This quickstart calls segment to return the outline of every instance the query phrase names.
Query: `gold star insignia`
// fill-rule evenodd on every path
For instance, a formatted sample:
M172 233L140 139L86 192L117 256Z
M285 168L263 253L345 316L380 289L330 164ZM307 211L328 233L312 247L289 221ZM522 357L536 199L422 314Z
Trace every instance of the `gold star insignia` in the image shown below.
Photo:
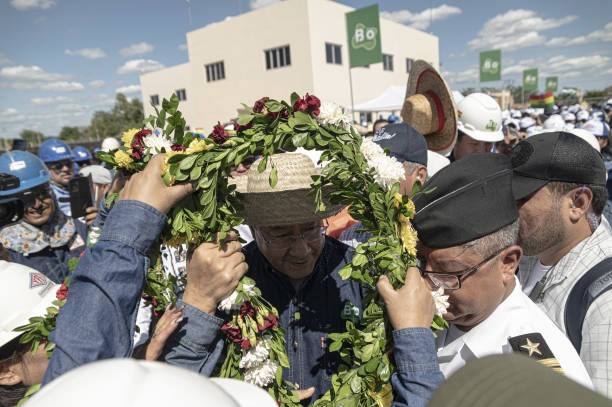
M529 338L526 339L526 344L521 346L521 348L528 350L529 353L528 356L531 357L533 353L538 353L536 354L542 355L542 354L538 348L540 345L540 343L535 343L531 342Z

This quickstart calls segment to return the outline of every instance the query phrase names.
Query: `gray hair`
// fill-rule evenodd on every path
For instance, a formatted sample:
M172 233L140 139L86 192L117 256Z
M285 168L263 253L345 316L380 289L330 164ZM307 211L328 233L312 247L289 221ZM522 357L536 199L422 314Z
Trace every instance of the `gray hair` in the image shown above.
M486 257L509 246L517 244L519 232L519 221L517 218L514 222L502 228L497 231L467 243L463 245L463 249L468 249L484 257Z

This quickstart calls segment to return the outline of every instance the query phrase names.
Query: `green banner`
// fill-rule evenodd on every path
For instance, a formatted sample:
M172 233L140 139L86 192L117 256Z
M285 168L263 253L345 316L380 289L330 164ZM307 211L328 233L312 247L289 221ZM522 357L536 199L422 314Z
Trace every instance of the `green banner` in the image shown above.
M378 3L346 14L347 31L348 37L349 60L350 67L362 66L374 63L382 62L381 40L379 18L379 12Z
M527 91L536 90L538 89L538 69L529 69L523 71L523 90Z
M547 77L546 79L546 83L545 92L557 92L558 88L558 77L554 76L555 77Z
M501 50L492 50L490 51L482 52L479 54L480 64L479 62L480 70L480 82L496 81L501 80Z

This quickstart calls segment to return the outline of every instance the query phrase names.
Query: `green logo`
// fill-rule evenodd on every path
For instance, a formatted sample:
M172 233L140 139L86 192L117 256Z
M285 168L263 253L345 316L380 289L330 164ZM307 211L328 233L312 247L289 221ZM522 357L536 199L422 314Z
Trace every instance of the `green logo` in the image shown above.
M497 125L493 120L489 120L488 124L484 127L488 130L491 131L495 131L497 127Z
M341 318L345 320L349 320L353 322L353 323L357 323L359 320L359 315L360 311L358 307L354 306L350 301L346 301L343 310L341 314Z
M497 74L499 71L500 65L499 61L487 58L483 63L482 70L484 73Z
M356 24L354 33L351 40L351 46L354 48L363 48L367 50L373 50L376 46L377 42L376 37L378 29L375 27L367 27L361 23Z

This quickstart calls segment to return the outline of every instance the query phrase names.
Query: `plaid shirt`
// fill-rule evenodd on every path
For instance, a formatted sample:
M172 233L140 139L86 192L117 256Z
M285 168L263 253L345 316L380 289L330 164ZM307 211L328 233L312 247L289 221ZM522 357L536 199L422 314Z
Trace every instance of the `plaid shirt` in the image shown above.
M565 334L564 314L566 301L572 288L581 276L605 258L612 257L612 227L603 217L602 222L592 235L575 246L548 271L545 277L544 289L535 301ZM597 390L607 396L612 398L612 289L598 297L590 306L585 317L582 330L582 342L580 356L586 367ZM523 285L527 281L532 270L537 261L537 257L524 257L521 261L519 269L519 279Z

